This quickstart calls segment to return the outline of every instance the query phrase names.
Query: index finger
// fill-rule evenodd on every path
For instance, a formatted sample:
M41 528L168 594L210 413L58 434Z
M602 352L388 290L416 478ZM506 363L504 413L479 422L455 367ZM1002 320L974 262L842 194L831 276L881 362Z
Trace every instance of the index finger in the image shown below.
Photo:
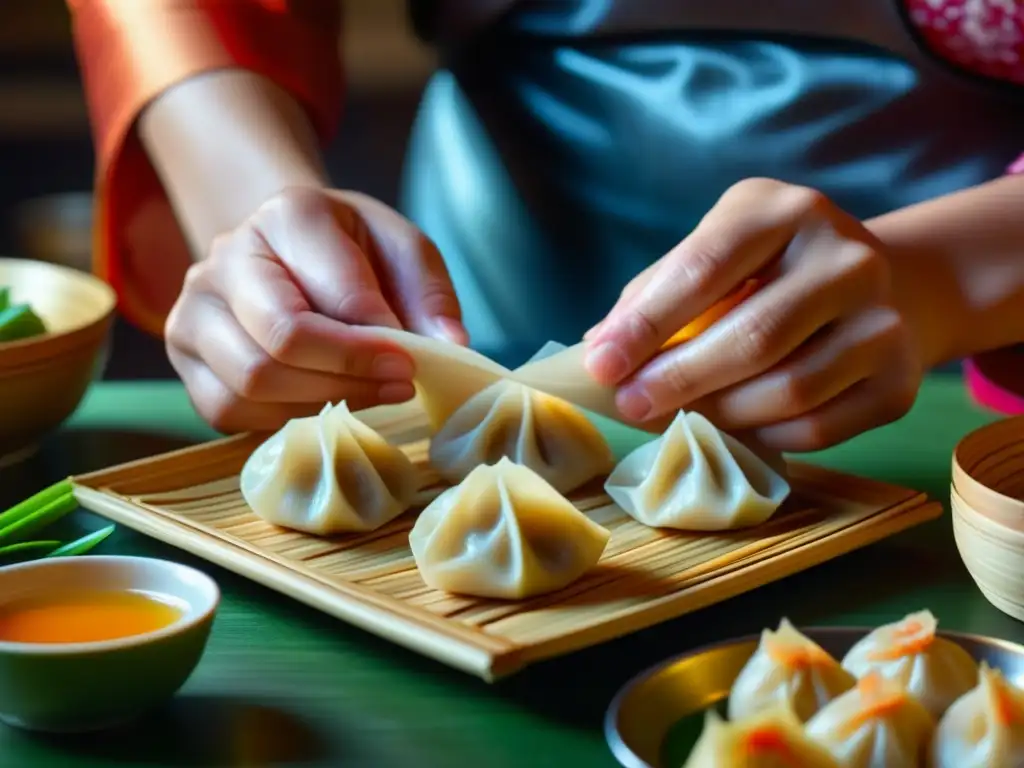
M817 204L816 193L769 180L753 180L731 188L701 221L691 234L661 259L642 286L620 300L589 338L587 366L592 376L604 385L619 384L653 357L670 339L741 286L782 252L811 207Z

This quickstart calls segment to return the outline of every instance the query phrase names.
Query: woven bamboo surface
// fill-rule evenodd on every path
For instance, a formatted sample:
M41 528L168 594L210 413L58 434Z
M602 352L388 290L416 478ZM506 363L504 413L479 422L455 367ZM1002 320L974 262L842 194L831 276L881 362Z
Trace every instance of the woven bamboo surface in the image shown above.
M220 440L74 478L79 503L112 520L204 558L345 621L489 681L504 676L528 664L612 639L724 600L884 538L941 514L941 506L915 491L803 464L790 464L793 494L773 520L755 529L712 535L657 531L638 524L611 503L598 482L571 496L578 507L613 533L599 565L579 581L558 592L526 601L506 602L450 595L424 586L407 545L415 509L373 533L321 538L274 527L253 515L239 492L239 470L263 437L247 435ZM425 420L417 410L400 407L363 412L361 417L406 451L427 476L424 504L442 489L428 465Z

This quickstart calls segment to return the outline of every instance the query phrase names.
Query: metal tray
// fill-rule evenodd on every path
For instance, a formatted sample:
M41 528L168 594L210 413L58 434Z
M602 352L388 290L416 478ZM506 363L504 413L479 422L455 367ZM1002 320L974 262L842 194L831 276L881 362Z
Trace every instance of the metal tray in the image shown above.
M708 646L672 658L641 673L629 681L617 694L607 710L604 729L607 742L619 763L626 768L667 768L685 762L685 754L693 745L703 726L705 710L724 703L737 676L757 647L760 636L755 635ZM988 637L940 631L938 634L961 645L979 662L983 661L1001 670L1007 679L1024 686L1024 646ZM859 627L801 628L803 633L840 660L854 644L874 628ZM667 762L664 755L670 746L686 751Z

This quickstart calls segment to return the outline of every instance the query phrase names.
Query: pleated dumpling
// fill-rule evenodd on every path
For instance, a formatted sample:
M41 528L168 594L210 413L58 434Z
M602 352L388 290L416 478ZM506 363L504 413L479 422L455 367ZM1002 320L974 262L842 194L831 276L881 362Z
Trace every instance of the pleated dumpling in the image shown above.
M575 581L599 561L611 533L592 521L534 471L502 457L495 465L479 465L458 485L443 492L420 515L410 534L410 548L425 584L447 592L503 599L520 599L560 589Z
M345 402L333 407L329 403L317 416L293 419L256 449L243 467L240 482L242 495L255 514L273 524L319 535L371 531L393 519L410 507L416 497L419 485L419 472L404 453L351 413Z
M731 529L756 525L770 518L789 494L790 488L786 480L748 448L729 435L721 432L700 414L680 411L668 429L657 439L641 446L624 458L612 472L605 484L605 491L622 509L639 522L652 527L708 531Z
M503 456L533 470L560 492L568 493L594 478L608 473L613 466L613 456L600 432L578 408L564 401L510 380L503 380L474 395L455 412L432 438L429 453L431 463L443 478L454 483L460 482L480 464L494 464Z
M728 703L728 716L730 720L738 720L784 703L802 721L806 721L831 700L852 688L856 682L855 678L841 667L838 661L816 643L799 631L786 619L782 619L777 631L764 630L757 648L737 677L731 690Z
M932 751L932 768L1019 768L1024 765L1024 691L1006 680L1000 672L983 663L980 670L980 681L977 686L953 703L941 720L936 731Z
M840 763L824 748L806 735L799 719L784 703L744 719L725 722L712 710L708 710L703 731L683 768L840 768Z
M895 681L887 680L877 672L872 672L857 682L856 687L834 699L807 722L806 733L825 748L847 768L919 768L925 765L935 727L935 720L925 707Z
M976 662L960 645L937 635L937 620L930 611L925 610L907 616L898 622L878 627L854 645L843 659L842 666L859 679L874 670L903 686L923 704L938 721L951 703L975 686L978 681L978 670Z

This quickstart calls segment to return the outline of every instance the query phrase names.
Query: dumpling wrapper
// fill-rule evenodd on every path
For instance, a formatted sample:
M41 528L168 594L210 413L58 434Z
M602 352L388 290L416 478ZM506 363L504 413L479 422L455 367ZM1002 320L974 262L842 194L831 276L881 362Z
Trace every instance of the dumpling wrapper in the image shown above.
M983 662L980 669L980 683L953 703L940 721L933 741L931 767L936 768L1021 768L1024 764L1024 691L1008 682L999 670L991 668Z
M838 661L784 618L776 631L764 630L757 648L735 680L728 701L728 718L735 721L784 704L802 721L806 721L832 700L853 688L856 683L855 677L842 668Z
M240 485L242 495L255 514L273 524L318 535L372 531L395 518L411 506L418 493L420 481L418 470L404 453L351 413L344 401L333 407L329 404L316 416L293 419L258 447L246 462L241 472Z
M409 536L413 556L424 582L430 587L452 593L503 599L521 599L561 589L573 582L598 563L610 537L609 531L591 520L535 472L503 457L496 465L480 465L458 485L443 492L419 516Z
M808 721L805 729L808 736L826 748L846 768L919 768L925 765L936 724L934 719L924 706L896 682L884 678L877 672L871 672L859 681L854 688L832 700Z
M937 620L929 610L911 614L898 622L878 627L855 644L842 660L842 666L859 679L874 670L903 686L925 706L937 721L954 701L977 685L978 669L975 660L958 644L937 635Z
M443 478L454 483L459 482L481 464L495 464L502 456L535 471L561 493L568 493L594 478L609 473L614 463L614 458L602 434L578 408L564 401L510 380L503 380L491 385L472 397L456 411L432 438L429 450L430 462Z
M726 722L713 710L708 710L703 731L682 768L840 768L840 763L824 748L806 735L799 718L783 704L743 719Z
M718 429L701 414L680 412L662 436L637 448L617 465L606 481L605 491L624 511L639 522L652 527L700 531L716 531L750 527L767 521L790 494L790 486L783 477L742 443Z
M544 353L514 371L467 347L397 329L375 327L372 332L399 345L413 358L416 368L415 383L420 402L434 431L439 430L454 412L474 395L500 380L511 380L572 404L586 411L649 433L661 433L667 424L664 418L638 424L626 421L615 404L616 388L599 384L589 374L584 365L586 347L584 342L568 347L551 342L543 349ZM785 462L781 453L752 442L747 446L778 472L785 472ZM690 336L688 331L677 334L677 340L684 340Z
M534 359L513 371L467 347L397 329L374 327L373 333L400 346L413 358L416 368L415 383L424 409L434 429L439 429L460 406L480 391L501 380L512 380L621 423L624 418L615 404L616 388L599 384L587 373L583 363L586 350L583 342L568 348L551 341ZM652 425L648 429L657 429L659 425Z

